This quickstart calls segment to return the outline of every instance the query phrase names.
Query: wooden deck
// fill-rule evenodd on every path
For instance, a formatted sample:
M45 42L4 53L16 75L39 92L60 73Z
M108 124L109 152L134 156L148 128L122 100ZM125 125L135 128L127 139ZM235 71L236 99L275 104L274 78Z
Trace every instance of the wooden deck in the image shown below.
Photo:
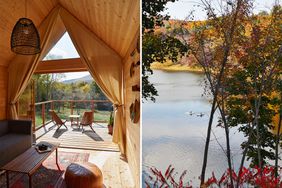
M36 131L34 135L36 143L41 141L52 142L56 142L60 143L58 150L58 154L60 157L60 152L64 152L85 153L89 154L88 162L92 163L96 165L101 169L103 176L103 183L105 188L132 188L139 187L139 184L134 177L136 177L132 175L135 174L130 167L130 163L124 158L119 149L118 145L112 142L112 136L108 134L108 128L106 123L94 123L93 126L95 133L88 126L84 127L84 132L76 126L70 127L70 121L66 122L67 129L63 126L58 130L56 131L57 127L54 123L50 123L45 126L40 128ZM130 154L129 157L134 157ZM132 161L132 158L128 159Z
M44 141L51 142L60 142L60 148L82 149L104 151L119 152L118 145L112 142L112 136L108 134L107 124L103 123L97 123L93 124L93 126L95 133L88 127L84 127L84 131L82 134L82 130L75 126L71 127L69 122L66 123L68 129L62 126L59 130L56 131L57 127L52 123L47 124L46 126L37 130L35 134L36 142Z
M56 127L53 123L49 123L45 128L38 129L35 134L36 138L36 142L44 141L55 142L60 142L59 155L61 151L67 152L88 153L90 154L88 161L96 165L101 169L103 176L103 182L105 188L134 188L135 184L128 164L126 160L122 157L117 144L112 142L112 136L108 134L107 124L103 123L96 123L92 125L96 133L93 133L89 127L85 127L85 131L84 133L75 126L72 128L69 121L67 124L68 130L63 127L62 126L60 130L56 131Z

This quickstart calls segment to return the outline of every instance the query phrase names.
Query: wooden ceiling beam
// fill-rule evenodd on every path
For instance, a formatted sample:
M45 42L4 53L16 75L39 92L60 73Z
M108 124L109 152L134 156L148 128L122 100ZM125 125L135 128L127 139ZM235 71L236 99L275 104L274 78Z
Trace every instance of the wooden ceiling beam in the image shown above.
M123 58L124 58L132 40L133 40L136 32L139 28L140 23L139 19L140 5L140 0L124 0L120 1L104 0L85 0L81 1L77 0L31 0L28 4L28 16L34 23L38 27L54 7L59 4L67 10L86 26L103 41ZM0 52L0 65L7 67L15 55L10 48L10 39L13 28L18 19L25 15L24 2L23 0L0 0Z
M37 68L34 74L38 74L55 73L74 72L88 71L88 70L84 63L83 64L80 58L73 58L71 59L67 59L51 60L41 61L37 67Z

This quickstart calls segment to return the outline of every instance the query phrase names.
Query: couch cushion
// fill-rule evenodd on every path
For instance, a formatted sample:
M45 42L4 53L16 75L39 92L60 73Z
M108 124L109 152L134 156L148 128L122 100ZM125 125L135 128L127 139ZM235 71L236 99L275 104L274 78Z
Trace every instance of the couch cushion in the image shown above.
M0 136L1 136L7 133L8 131L8 121L0 121Z
M9 128L8 132L10 133L21 134L30 134L31 136L32 132L32 121L30 120L9 120L8 123L8 130Z
M18 134L7 134L1 137L0 138L0 154L1 152L0 159L0 166L2 166L13 159L17 156L25 151L31 147L31 137L30 135Z

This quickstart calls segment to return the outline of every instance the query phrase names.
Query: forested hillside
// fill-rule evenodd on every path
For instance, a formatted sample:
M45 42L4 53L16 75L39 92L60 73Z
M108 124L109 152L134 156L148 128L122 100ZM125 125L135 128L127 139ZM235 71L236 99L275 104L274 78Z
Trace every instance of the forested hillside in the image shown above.
M205 35L212 37L216 35L214 29L209 27L210 23L207 21L195 21L177 20L171 19L164 22L164 26L161 27L157 26L154 31L156 35L160 35L164 34L178 39L185 44L189 44L193 43L195 35L193 36L194 31L198 29L205 29ZM155 62L151 64L151 69L159 69L169 71L182 71L201 72L201 69L197 62L192 55L188 54L182 57L176 62L172 62L171 60L167 60L165 63ZM247 28L243 31L247 37L250 37L252 29L253 22L258 22L257 24L262 28L266 27L270 22L270 15L266 12L262 12L257 15L252 16L251 19L242 24Z
M80 81L80 79L67 81L60 81L64 76L64 74L41 74L39 75L34 75L33 78L35 85L35 101L40 102L50 100L107 100L106 96L103 93L99 87L93 79L90 82L89 80L85 81Z

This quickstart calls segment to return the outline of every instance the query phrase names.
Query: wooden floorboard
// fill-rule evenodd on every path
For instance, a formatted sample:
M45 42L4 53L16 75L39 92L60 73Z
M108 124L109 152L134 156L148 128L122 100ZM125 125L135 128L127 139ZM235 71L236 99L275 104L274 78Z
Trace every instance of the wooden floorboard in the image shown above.
M96 165L101 169L103 176L103 183L105 188L133 188L135 187L133 178L131 174L129 166L126 160L122 157L117 144L112 142L112 136L108 134L107 125L105 124L96 124L93 126L96 133L91 132L89 127L84 128L87 130L84 133L76 128L71 128L69 122L67 124L68 130L62 127L60 131L55 131L57 127L50 123L44 128L38 130L35 134L37 139L36 142L42 141L57 142L61 143L59 150L60 155L60 151L69 152L86 153L90 154L88 161Z
M87 150L69 149L61 148L59 149L59 153L60 155L60 151L71 152L85 153L89 153L90 154L89 159L88 161L96 165L101 169L103 176L103 180L104 188L134 188L136 187L132 176L130 170L129 166L126 160L121 156L120 152L95 151L93 150Z
M67 122L68 129L62 127L56 131L57 127L52 123L50 123L44 127L36 131L35 135L36 137L36 142L44 141L55 142L59 142L61 148L84 149L89 150L108 151L115 152L119 152L118 145L112 142L112 136L107 133L108 132L107 125L101 123L97 124L93 124L93 126L95 133L88 127L84 127L85 131L84 132L76 126L71 127L69 122Z

